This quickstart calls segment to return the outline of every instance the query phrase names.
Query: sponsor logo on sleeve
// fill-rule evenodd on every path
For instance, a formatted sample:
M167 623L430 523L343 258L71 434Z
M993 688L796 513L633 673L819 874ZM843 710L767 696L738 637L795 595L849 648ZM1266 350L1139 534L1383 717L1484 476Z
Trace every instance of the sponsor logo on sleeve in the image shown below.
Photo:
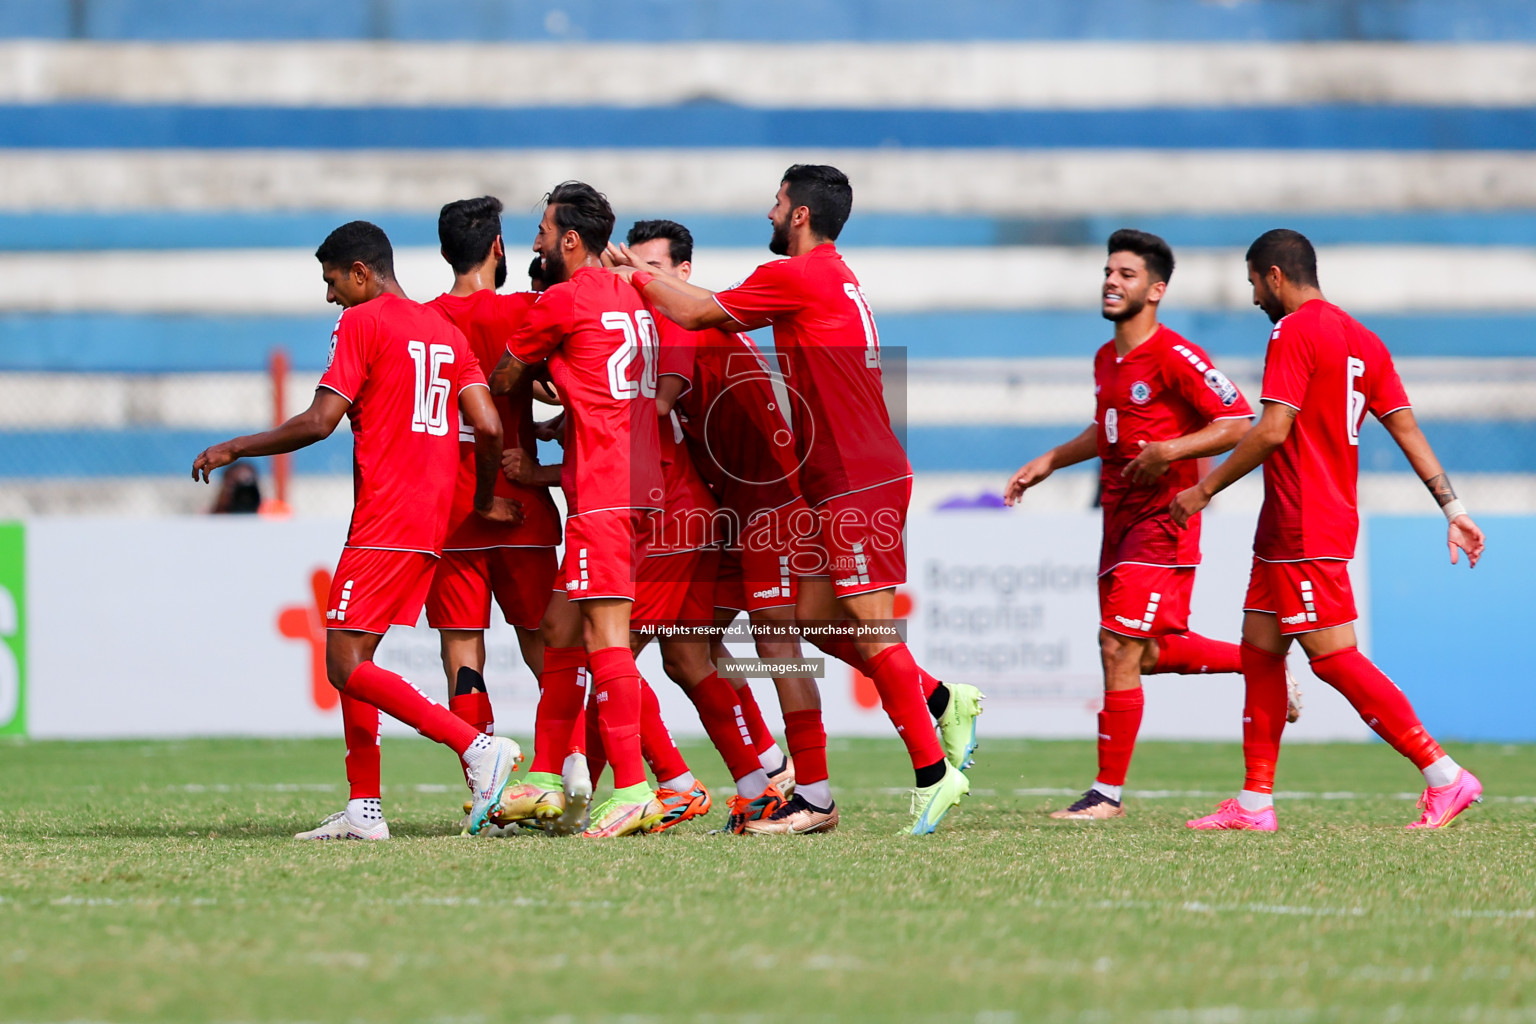
M1238 390L1226 375L1218 369L1211 367L1204 373L1204 380L1207 385L1218 397L1224 406L1232 406L1238 398Z

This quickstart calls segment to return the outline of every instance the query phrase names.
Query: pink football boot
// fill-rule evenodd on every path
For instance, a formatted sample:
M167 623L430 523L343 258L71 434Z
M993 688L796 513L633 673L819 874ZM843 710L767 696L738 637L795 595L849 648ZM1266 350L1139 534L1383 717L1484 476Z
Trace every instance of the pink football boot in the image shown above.
M1417 803L1424 813L1419 821L1406 825L1408 829L1427 828L1431 829L1444 827L1474 802L1481 803L1483 788L1479 780L1465 769L1461 769L1456 780L1447 786L1426 788Z
M1188 828L1198 830L1232 830L1277 831L1277 820L1273 805L1256 812L1245 811L1236 798L1224 800L1213 814L1185 822Z

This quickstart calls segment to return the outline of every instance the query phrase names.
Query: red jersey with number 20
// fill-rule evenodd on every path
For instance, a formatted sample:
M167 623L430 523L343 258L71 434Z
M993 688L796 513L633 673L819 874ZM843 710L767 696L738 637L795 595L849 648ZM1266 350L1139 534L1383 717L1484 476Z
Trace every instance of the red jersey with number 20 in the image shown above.
M1285 442L1264 463L1265 496L1255 536L1254 555L1268 561L1353 558L1358 534L1357 490L1359 432L1368 411L1378 419L1411 405L1388 350L1378 337L1337 306L1316 298L1280 320L1272 331L1266 355L1261 401L1282 403L1299 410Z
M807 502L814 507L833 497L911 476L911 467L893 430L883 394L878 335L874 319L856 278L832 243L825 243L802 255L763 264L742 283L714 296L726 313L742 324L772 323L777 357L790 393L794 437L801 464L800 484Z
M389 293L343 311L332 334L330 364L318 384L348 399L354 451L354 509L347 540L348 547L414 551L440 555L448 526L459 461L459 390L488 383L463 334L430 308Z
M662 509L663 493L655 399L658 343L654 320L636 289L618 276L600 268L582 266L570 278L543 291L506 348L525 364L549 360L551 375L566 403L566 438L562 480L569 517L605 509Z
M1234 384L1213 365L1204 351L1163 325L1151 337L1121 358L1112 342L1106 343L1095 356L1097 447L1101 461L1102 503L1104 527L1100 574L1126 562L1154 565L1193 566L1200 562L1200 524L1198 515L1182 530L1175 527L1167 511L1173 497L1199 480L1198 460L1178 460L1152 485L1137 484L1121 473L1147 443L1169 440L1190 434L1217 420L1252 417L1251 407Z

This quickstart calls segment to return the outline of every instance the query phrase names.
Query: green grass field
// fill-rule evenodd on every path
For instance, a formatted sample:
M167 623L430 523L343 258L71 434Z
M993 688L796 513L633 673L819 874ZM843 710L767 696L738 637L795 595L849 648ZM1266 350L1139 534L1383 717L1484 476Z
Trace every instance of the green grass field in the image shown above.
M1130 819L1093 826L1048 822L1043 813L1092 777L1090 744L986 741L972 779L978 791L932 838L896 837L906 799L892 788L910 778L895 742L833 742L832 761L844 828L832 836L777 840L707 835L725 814L660 835L597 844L539 838L468 840L451 835L461 790L451 758L424 740L385 742L385 805L396 839L387 843L294 844L290 837L342 803L340 742L0 743L0 1019L12 1021L695 1020L1147 1021L1151 1022L1536 1021L1536 760L1530 747L1460 746L1451 751L1483 777L1490 800L1441 833L1405 834L1418 776L1384 745L1292 746L1281 763L1281 832L1274 835L1190 833L1180 825L1241 781L1235 746L1145 743L1133 765L1132 789L1165 791L1129 799ZM712 751L685 749L711 784L723 774Z

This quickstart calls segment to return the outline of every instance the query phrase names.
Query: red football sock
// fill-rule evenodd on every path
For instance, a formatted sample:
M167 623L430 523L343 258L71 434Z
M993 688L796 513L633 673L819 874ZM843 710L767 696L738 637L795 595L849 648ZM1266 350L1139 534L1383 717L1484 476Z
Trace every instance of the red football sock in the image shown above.
M1105 691L1103 710L1098 714L1098 772L1095 780L1108 785L1123 786L1131 759L1144 710L1144 690L1139 686L1133 689Z
M604 750L614 772L614 788L621 789L644 783L646 778L641 742L641 679L631 651L626 647L610 647L591 652L589 658L596 698L597 722Z
M480 732L490 735L494 732L494 718L490 701L487 693L483 691L474 691L469 693L452 695L449 700L448 707L457 717Z
M733 780L738 780L762 768L736 689L716 673L711 674L687 692L695 706L704 728L724 760Z
M1368 726L1421 770L1444 755L1444 751L1424 729L1407 698L1397 686L1354 646L1310 660L1313 673L1343 694Z
M1179 634L1168 634L1157 638L1159 649L1158 659L1149 674L1170 673L1181 674L1242 673L1242 662L1238 644L1216 640L1190 632Z
M380 798L380 724L378 708L343 693L340 698L346 748L345 764L351 799Z
M689 772L688 765L678 749L661 716L658 698L643 676L640 680L640 734L643 755L658 781L669 780Z
M794 760L797 783L809 784L826 780L828 776L826 752L826 737L820 709L785 712L786 743Z
M595 722L595 709L589 710L589 705L585 704L579 708L572 727L568 753L586 755L589 749L589 722ZM601 755L601 747L600 742L596 747Z
M1243 789L1255 793L1272 793L1281 738L1286 722L1287 705L1286 666L1285 656L1266 651L1245 642L1239 646L1245 685L1245 700L1243 734L1243 747L1246 773Z
M461 756L480 734L443 706L429 699L401 676L383 669L371 661L365 661L358 666L347 681L345 688L346 694L372 705L431 739L449 746Z
M746 681L742 679L742 685L738 687L732 684L755 749L755 753L760 754L770 749L776 742L764 719L750 686Z
M581 647L545 648L543 671L540 676L540 694L535 721L534 755L528 771L559 774L570 747L576 720L586 700L587 676L587 652Z
M906 746L914 767L922 768L944 761L944 754L937 737L932 720L921 690L916 663L905 644L896 644L886 648L867 661L883 707Z
M922 690L922 693L925 700L932 695L940 684L940 680L933 676L920 666L917 669Z
M845 638L837 637L818 637L813 640L814 645L826 654L839 659L865 675L873 678L873 672L870 667L859 653L853 641Z
M596 701L596 694L594 691L579 720L582 726L589 772L594 788L607 765L607 758L598 724L599 719Z

